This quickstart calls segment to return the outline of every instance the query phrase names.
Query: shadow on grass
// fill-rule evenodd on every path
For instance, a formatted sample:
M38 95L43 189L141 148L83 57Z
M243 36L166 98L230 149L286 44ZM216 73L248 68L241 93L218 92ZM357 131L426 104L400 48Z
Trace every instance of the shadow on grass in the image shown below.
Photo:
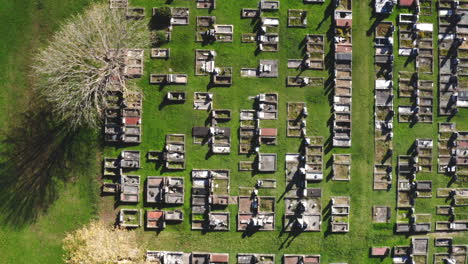
M326 35L328 40L332 40L328 42L329 47L329 51L326 55L324 59L325 64L325 68L328 73L328 77L324 83L324 94L327 95L328 100L330 107L330 117L327 121L327 125L329 129L329 136L326 140L324 144L324 155L328 154L333 148L333 135L334 129L333 131L334 126L333 122L334 120L333 109L334 103L334 99L335 91L334 93L335 83L335 47L333 39L334 39L335 30L332 25L327 31Z
M72 175L76 175L84 169L90 168L95 160L96 141L92 142L95 138L90 131L70 131L61 124L54 123L51 113L42 107L31 107L29 110L19 115L14 124L2 133L0 156L0 197L1 201L0 210L2 217L1 222L14 228L20 228L35 221L40 214L45 213L58 197L61 184L74 180Z
M156 15L152 15L148 24L148 28L151 30L163 30L167 29L170 25L170 19L169 19L165 17L161 17Z
M325 14L323 18L318 24L316 28L316 30L320 29L322 25L328 18L333 16L335 9L334 1L330 1L330 2L326 9L325 10L324 14Z
M166 106L181 105L185 103L185 101L176 102L172 101L169 101L166 96L164 98L159 105L158 108L160 110L164 109Z
M294 225L294 220L289 220L287 224L284 221L286 221L284 218L283 220L283 227L278 237L282 237L285 233L288 233L287 237L282 241L278 249L279 250L281 250L285 248L288 248L292 243L299 235L303 233L302 231L295 226ZM287 228L290 228L290 231L286 231Z

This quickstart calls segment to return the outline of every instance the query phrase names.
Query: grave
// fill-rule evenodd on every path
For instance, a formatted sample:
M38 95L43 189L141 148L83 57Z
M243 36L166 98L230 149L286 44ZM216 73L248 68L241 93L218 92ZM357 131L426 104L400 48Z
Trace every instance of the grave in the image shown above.
M309 264L320 264L320 255L300 255L284 254L283 257L283 264L302 264L300 263Z
M152 49L151 50L151 58L162 59L168 59L170 56L170 48L154 48Z
M127 7L126 13L126 17L129 19L143 19L145 16L145 8L143 7Z
M270 154L264 153L259 153L258 156L258 171L263 172L275 172L277 169L277 155L274 153Z
M141 210L137 209L120 209L119 218L119 224L121 227L130 228L136 228L141 226L142 217L141 216Z
M333 172L333 180L342 181L349 181L351 178L351 154L333 154L333 164L332 168Z
M195 92L194 95L194 109L199 110L210 110L212 106L213 100L213 94L211 93L199 92Z
M275 255L273 254L266 254L252 253L254 254L246 253L240 253L238 254L237 255L237 263L240 264L250 264L254 263L259 264L274 264L275 262Z
M259 72L258 76L262 78L271 78L278 77L278 60L260 60L260 64L258 68L258 72Z
M140 192L140 176L136 175L121 175L120 180L120 201L126 203L137 203L139 202Z
M373 210L372 212L373 218L373 222L376 223L389 223L391 218L391 208L387 206L373 206Z

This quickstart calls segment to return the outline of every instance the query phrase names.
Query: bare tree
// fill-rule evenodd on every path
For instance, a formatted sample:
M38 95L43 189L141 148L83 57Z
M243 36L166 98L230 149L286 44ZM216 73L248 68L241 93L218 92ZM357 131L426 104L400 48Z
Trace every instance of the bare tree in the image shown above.
M39 52L33 66L35 76L38 80L37 88L46 101L50 104L59 121L65 121L66 125L73 129L80 127L98 128L102 120L103 112L106 107L106 96L110 90L121 91L124 96L128 92L137 88L133 86L129 87L124 71L125 59L123 55L128 48L144 48L150 45L150 41L147 26L142 20L130 20L126 18L124 11L109 8L102 4L96 4L82 14L78 14L67 21L54 36L49 45Z
M63 241L63 247L65 251L65 262L71 264L83 264L126 263L143 263L143 258L144 254L142 249L138 245L137 237L135 231L129 231L125 229L115 228L109 227L99 221L95 221L83 227L68 234Z

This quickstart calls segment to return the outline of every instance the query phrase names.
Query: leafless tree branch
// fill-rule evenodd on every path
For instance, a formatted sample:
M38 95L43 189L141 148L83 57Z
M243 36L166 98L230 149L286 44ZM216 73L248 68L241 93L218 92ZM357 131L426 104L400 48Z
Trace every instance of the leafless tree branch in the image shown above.
M106 96L110 90L119 89L123 95L136 88L127 86L127 77L123 74L124 63L123 50L131 48L144 48L149 46L149 38L146 24L140 20L128 20L122 10L110 9L104 5L98 3L82 14L77 15L68 20L55 35L48 46L40 51L33 65L34 73L39 81L37 87L41 95L51 106L55 115L72 129L83 127L98 128L102 120L103 111L106 107Z

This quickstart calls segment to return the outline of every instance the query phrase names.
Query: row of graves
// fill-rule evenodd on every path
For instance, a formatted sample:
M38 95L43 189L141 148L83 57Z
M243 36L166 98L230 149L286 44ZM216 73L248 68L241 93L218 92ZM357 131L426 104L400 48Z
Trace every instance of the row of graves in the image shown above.
M333 134L333 147L351 147L351 136L352 120L351 118L352 98L352 34L351 30L352 24L352 0L337 0L334 15L335 37L334 35L335 63L334 67L335 71L334 84L335 82L333 108L334 113Z
M324 141L323 137L307 137L303 132L301 141L300 153L287 153L285 159L285 165L286 169L285 173L286 179L286 194L284 199L285 205L284 225L283 227L286 232L292 232L296 233L305 232L317 232L321 231L322 223L322 190L319 188L307 188L308 183L318 182L323 180L323 161Z
M141 157L139 151L123 150L118 158L104 158L104 178L113 180L111 182L107 181L103 182L102 191L105 194L114 194L119 203L126 204L136 204L140 202L141 189L141 177L138 175L127 174L129 171L141 168ZM184 177L179 177L148 176L145 185L145 204L149 206L176 206L183 205L184 201ZM120 210L118 218L120 227L134 228L143 226L148 229L164 229L167 223L178 223L182 222L184 216L181 210L164 211L162 210L146 210L145 224L142 223L144 219L142 210L138 209L125 208Z
M128 7L128 0L110 0L110 8L113 9L124 9Z
M232 85L232 67L216 67L215 62L216 52L213 50L200 49L195 51L195 76L205 76L209 75L211 78L211 84L217 86L228 86Z
M185 154L186 147L185 146L185 134L167 134L165 138L165 145L163 151L150 150L147 154L147 161L159 163L163 165L165 169L170 170L184 170L185 168L186 155Z
M454 176L456 181L459 177L462 182L465 182L468 175L468 131L458 131L455 123L439 123L438 146L439 153L438 160L438 172L441 173Z
M445 198L445 205L437 205L437 214L444 218L444 221L436 221L436 231L446 232L449 231L451 232L468 231L468 188L463 188L463 184L466 183L468 175L468 132L462 131L458 131L455 123L439 123L438 146L439 153L438 160L438 172L452 177L451 181L458 184L458 188L454 187L448 188L437 188L437 198Z
M183 7L170 7L171 17L169 24L171 25L164 29L165 38L169 42L172 37L172 32L173 26L188 25L189 23L189 8ZM150 84L158 84L162 86L169 84L187 84L187 74L150 74ZM170 58L170 48L152 48L150 54L151 58L156 59L166 59L166 60ZM153 8L152 13L153 17L155 17L158 10L158 8ZM183 92L176 92L177 96L182 96L181 93ZM140 8L143 10L140 12L144 14L144 8ZM172 97L169 94L168 92L168 97Z
M390 255L392 256L392 262L396 264L412 263L417 264L425 264L429 263L430 256L429 258L430 237L413 237L411 240L411 245L398 245L393 247L392 251L390 247L372 247L370 251L370 256L378 258L382 260ZM467 257L467 245L452 245L453 238L449 237L436 237L434 240L434 245L438 253L433 254L433 264L442 264L446 263L450 264L461 263L466 263Z
M287 232L299 233L300 232L317 232L321 231L322 221L322 192L320 188L308 188L304 187L300 188L297 186L288 191L286 197L284 198L285 204L285 214L283 224L284 224L283 229ZM287 183L291 185L291 182Z
M303 43L301 44L303 47L303 53L306 55L301 59L288 59L287 64L288 68L296 69L302 71L307 69L320 70L324 70L325 44L325 36L317 34L306 34ZM295 76L288 76L286 79L286 87L309 87L313 88L318 87L323 87L324 82L322 77L310 77L297 75Z
M286 160L286 178L287 184L290 188L305 189L308 182L318 182L323 180L323 165L324 145L324 141L323 137L306 137L302 139L300 153L287 153L285 158Z
M127 19L141 19L145 17L145 8L143 7L135 7L129 6L129 0L109 0L110 4L110 9L124 9L126 14Z
M177 74L173 73L175 74L150 74L150 84L161 85L161 86L168 85L183 85L187 84L188 80L188 78L187 74Z
M401 71L399 74L399 86L398 93L400 98L408 98L412 101L412 105L407 105L399 106L398 111L398 122L414 123L418 122L429 123L433 123L433 89L434 85L432 80L424 80L420 79L421 74L414 72Z
M302 137L307 135L306 130L306 117L308 116L308 112L307 107L305 102L288 102L287 105L287 137Z
M221 127L217 124L231 121L231 110L227 109L213 109L213 93L195 92L194 101L194 110L201 110L210 111L208 118L209 127L201 127L197 126L192 128L193 144L209 145L209 152L213 154L229 154L231 151L231 129L228 127Z
M201 42L205 44L209 43L218 42L233 42L234 27L233 25L221 24L216 24L216 16L197 16L196 23L196 42Z
M218 170L198 169L193 169L191 174L192 178L192 196L191 200L192 208L192 230L219 231L228 231L230 228L230 214L227 208L230 202L229 190L230 188L230 171L222 169Z
M127 172L138 169L141 167L140 151L125 150L116 158L111 158L105 157L103 167L103 176L106 180L111 178L112 182L104 181L102 188L103 193L116 194L119 201L126 203L137 203L140 199L140 176L136 175L128 175Z
M207 9L212 10L216 9L216 0L196 0L197 6L197 8L202 9Z
M393 263L403 264L404 263L424 264L428 263L429 239L428 237L413 237L411 241L411 246L395 246L393 253Z
M437 188L437 198L445 198L446 204L437 206L436 211L437 215L439 216L438 219L443 219L443 221L436 221L436 225L435 230L439 232L457 232L468 231L468 188Z
M393 131L393 118L394 114L393 101L394 96L393 93L393 45L394 41L393 37L394 27L392 22L380 22L375 29L375 70L376 74L375 87L375 96L374 118L375 126L374 137L375 141L374 154L375 152L373 190L387 190L391 187L392 177Z
M169 22L169 26L163 29L162 30L167 41L171 41L173 26L181 26L188 25L190 20L189 16L190 12L189 8L185 7L170 7L171 17ZM127 18L132 19L143 19L145 16L145 7L132 7L126 6L126 12ZM170 59L170 48L152 48L150 53L150 57L154 59ZM152 14L153 18L157 15L158 8L152 8ZM110 0L112 5L112 1L128 1L126 0Z
M450 237L436 237L434 240L434 244L436 248L440 249L442 252L445 248L445 252L434 253L434 264L453 263L466 263L467 259L467 255L468 247L467 245L453 245L453 239Z
M133 208L125 208L120 209L118 221L121 227L130 228L134 228L143 227L147 230L162 230L166 228L166 224L180 224L184 219L184 214L182 210L176 209L172 210L150 209L145 210ZM183 204L183 194L184 186L182 177L172 177L148 176L146 187L146 203L150 206L178 206Z
M216 263L221 264L229 264L229 253L217 253L197 252L189 253L169 251L158 251L148 250L146 253L146 263L182 264L212 264ZM239 264L249 264L253 263L264 264L275 264L275 254L251 253L238 253L236 256L236 262ZM316 254L283 254L282 263L287 264L320 264L320 255ZM333 263L336 264L346 264L344 263Z
M374 4L374 10L376 14L381 14L388 15L393 12L394 8L397 4L401 7L410 8L414 8L417 14L423 16L432 16L432 0L376 0Z
M111 8L119 8L126 9L126 17L129 19L143 19L145 16L145 7L132 7L128 6L128 0L110 0L110 4ZM171 26L180 25L189 25L189 8L183 7L171 7L171 20L169 21ZM197 0L197 8L204 9L215 9L216 5L216 0ZM231 30L229 40L222 38L216 38L216 40L232 42L232 36L233 30ZM167 28L167 39L170 40L171 34L171 28ZM220 35L224 35L227 33L222 31L216 32ZM216 27L210 27L202 33L205 34L208 29L216 29ZM157 8L153 8L153 16L156 12ZM197 41L199 36L197 34Z
M435 62L433 44L433 24L427 23L419 23L419 14L399 14L399 47L398 51L400 56L408 57L408 60L414 59L416 63L416 73L402 72L399 73L399 96L403 98L410 98L412 101L412 105L401 105L398 109L398 118L399 122L417 123L418 122L433 123L433 81L428 79L432 76Z
M325 65L324 61L325 53L325 46L324 48L325 39L324 35L310 34L306 34L303 43L305 56L301 59L288 59L287 67L291 69L297 69L301 71L308 70L323 70ZM287 86L312 86L316 83L320 84L320 78L292 76L291 76L287 80Z
M277 171L277 155L274 153L259 153L260 145L276 145L278 132L276 128L260 128L260 120L274 120L278 119L278 102L279 98L277 93L262 93L250 98L253 102L254 109L250 110L240 110L240 117L239 140L239 155L258 153L257 157L255 161L241 161L239 164L239 170L246 171L273 172Z
M241 68L240 73L241 77L249 77L270 78L277 78L279 74L278 69L278 60L262 59L264 60L259 60L259 64L260 65L255 68Z
M455 115L458 111L458 107L468 107L468 43L466 42L468 35L468 1L459 1L439 0L438 10L439 26L439 62L440 60L439 81L440 88L439 93L439 111L440 115Z
M160 263L169 264L190 264L188 263L197 264L212 264L216 263L223 264L229 264L229 254L225 253L219 253L197 252L190 253L167 251L161 251L147 250L146 253L145 263L155 263L162 264Z
M171 17L168 26L163 29L162 30L164 34L167 41L171 41L173 26L185 26L189 24L190 18L190 12L189 8L185 7L170 7ZM127 18L140 19L144 18L145 8L141 7L127 7ZM168 59L170 55L169 53L169 49L151 49L151 57L154 58ZM158 8L152 8L152 15L154 19L158 11ZM118 0L110 0L113 1L120 1Z
M141 143L142 129L142 95L138 92L130 92L122 93L118 88L126 84L120 79L115 78L111 80L112 84L116 89L110 91L106 98L107 104L104 119L104 139L106 143L113 144L137 144ZM142 76L143 72L143 65L144 49L122 49L124 50L110 52L109 56L120 56L124 64L123 72L126 77L131 78L138 78Z
M285 213L283 221L283 231L297 234L303 232L320 232L322 227L322 192L321 188L308 188L308 183L319 182L323 180L323 167L324 141L323 137L307 137L306 124L306 119L308 115L308 110L305 102L287 102L287 136L292 137L301 138L299 153L287 153L285 159L286 194L284 199L285 207ZM300 256L285 256L284 263L296 263L301 260ZM312 35L306 35L306 46L309 39L313 37ZM316 258L317 262L310 263L319 263L320 257L310 256L312 258ZM322 42L324 37L317 35ZM290 66L291 60L288 60L288 67ZM306 262L306 255L302 261Z
M169 42L171 38L173 26L183 26L189 24L190 16L190 12L189 8L183 7L170 7L171 15L170 26L165 29L166 38ZM167 85L183 85L187 84L188 80L188 75L183 73L177 73L163 74L157 73L159 74L150 74L150 84L158 85L162 86ZM170 48L152 48L151 51L151 58L158 59L170 59ZM185 101L186 95L184 92L180 92L169 92L166 96L165 100L170 103L179 103ZM158 8L153 8L152 12L153 18L157 14Z
M411 148L411 155L400 155L398 158L398 167L397 206L398 210L396 228L396 232L403 233L426 233L431 231L431 214L417 214L414 207L416 198L432 198L432 181L422 180L417 181L416 176L419 173L432 173L432 155L433 143L432 139L417 139Z
M332 180L339 181L350 181L351 179L351 165L352 161L351 154L333 154L333 160L332 171L333 173Z
M184 177L170 177L148 176L146 184L146 203L151 205L151 204L167 206L168 205L174 206L175 205L183 205L184 201ZM166 222L171 223L179 223L183 221L184 215L181 210L173 210L169 211L161 210L146 210L146 223L145 228L150 229L156 229L160 230L166 228Z
M284 199L285 207L285 213L283 221L283 231L296 233L307 232L320 232L322 228L322 188L308 188L308 183L319 182L323 180L323 167L324 141L323 137L308 137L306 128L308 113L306 102L287 102L287 137L293 137L301 139L299 153L287 153L285 159L286 194ZM287 67L301 71L310 69L317 70L324 70L325 35L306 34L302 43L304 57L300 59L288 59ZM323 87L323 78L306 77L298 75L296 76L287 76L286 87ZM302 10L288 10L288 27L305 27L307 13ZM284 255L283 263L296 263L301 262L320 263L320 255L303 256L295 255Z
M210 147L209 152L215 154L229 154L231 151L231 129L228 127L219 127L214 125L210 127L193 127L192 130L193 139L195 144L209 144ZM230 113L230 110L214 110L211 112L210 119L214 122L218 122L219 119L225 120L226 118L224 112Z
M344 233L349 232L349 228L350 226L349 222L350 206L350 197L346 196L331 197L331 217L330 222L331 232L336 233Z
M255 20L258 26L255 33L242 33L242 43L257 43L257 50L265 52L279 52L279 18L275 17L263 16L264 12L278 11L280 7L280 1L265 1L263 0L258 3L258 9L250 8L243 8L241 11L241 18ZM300 26L305 27L307 24L307 12L300 10L289 10L288 15L288 26L291 21L293 26Z

